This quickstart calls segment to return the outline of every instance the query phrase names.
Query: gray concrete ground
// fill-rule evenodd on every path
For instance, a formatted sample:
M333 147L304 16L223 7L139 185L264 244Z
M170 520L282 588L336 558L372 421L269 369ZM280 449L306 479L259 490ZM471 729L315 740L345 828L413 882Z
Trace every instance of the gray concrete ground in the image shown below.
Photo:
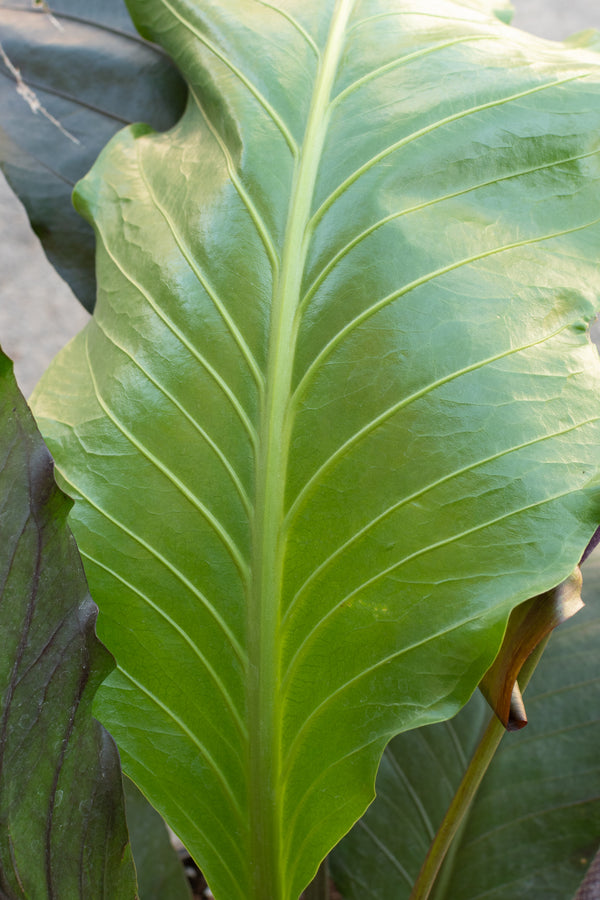
M89 316L48 262L36 237L31 230L24 210L14 197L4 179L0 175L0 343L7 354L14 360L17 379L23 392L28 395L52 358L70 338L81 329Z
M514 26L537 35L554 40L562 40L579 31L589 28L595 28L600 29L600 3L596 0L512 0L515 11L513 21Z
M48 263L29 227L24 213L0 176L0 343L14 360L18 381L27 396L53 355L81 328L87 319L86 313ZM514 26L557 41L587 27L600 28L600 2L594 0L515 0Z

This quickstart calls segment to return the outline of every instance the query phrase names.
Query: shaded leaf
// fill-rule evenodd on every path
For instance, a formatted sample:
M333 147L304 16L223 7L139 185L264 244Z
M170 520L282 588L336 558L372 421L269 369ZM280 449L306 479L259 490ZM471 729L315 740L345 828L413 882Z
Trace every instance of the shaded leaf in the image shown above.
M474 900L481 897L492 900L561 900L573 896L595 852L600 831L600 657L600 555L596 554L585 564L583 596L588 605L554 633L525 693L531 720L524 731L505 735L442 872L433 896L437 900ZM408 897L427 849L465 770L488 714L479 693L453 721L394 738L385 753L377 780L377 798L358 825L333 852L330 865L345 900L401 900Z
M123 783L126 802L127 822L137 873L139 900L191 900L191 891L187 881L182 863L171 843L165 823L139 790L129 779L125 778Z
M511 608L562 581L576 565L598 519L598 411L589 400L600 395L598 360L585 332L598 295L600 62L594 54L543 42L500 24L487 4L447 2L440 17L418 2L299 2L131 0L139 31L172 54L190 86L190 102L180 123L165 136L134 126L113 139L75 194L78 207L94 224L98 242L99 300L94 319L55 361L36 395L36 410L75 505L73 520L92 588L102 607L98 629L118 661L98 700L97 711L117 739L125 768L195 856L218 900L296 900L324 856L369 804L380 755L392 734L451 716L467 699L495 656Z
M159 130L168 128L178 119L185 101L185 88L175 69L159 48L142 41L135 30L122 0L52 0L47 9L28 0L0 0L0 167L26 209L33 228L40 239L49 259L87 309L92 311L95 300L94 246L93 231L74 211L70 195L75 182L85 174L113 133L134 120L143 119Z
M4 900L131 900L135 895L135 878L124 815L119 759L112 739L91 715L90 704L101 681L113 667L109 655L95 637L96 608L89 595L77 548L65 521L70 504L54 484L52 463L25 403L17 389L10 362L0 352L0 633L3 647L0 659L0 894Z

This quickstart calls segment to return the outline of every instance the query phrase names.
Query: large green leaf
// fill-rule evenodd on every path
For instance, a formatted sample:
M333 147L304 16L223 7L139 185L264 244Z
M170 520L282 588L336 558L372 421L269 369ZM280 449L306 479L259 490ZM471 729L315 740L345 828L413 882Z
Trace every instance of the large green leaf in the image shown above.
M119 760L113 741L91 714L91 703L98 685L114 665L95 635L96 608L89 595L79 555L65 518L71 505L54 483L52 462L27 407L16 386L10 362L0 351L0 630L2 650L0 657L0 897L9 900L134 900L135 876L125 822Z
M378 760L392 734L450 716L464 703L495 655L510 608L565 579L577 561L597 519L598 413L588 398L599 395L598 358L585 333L598 295L600 67L596 54L532 39L494 19L487 3L444 2L436 14L417 0L302 2L132 0L130 6L143 35L164 45L190 85L190 101L180 124L165 136L134 126L113 140L77 191L76 204L96 227L100 300L91 324L56 360L36 394L36 410L75 505L73 523L100 611L99 632L117 659L117 670L104 684L97 710L118 741L124 766L195 855L219 900L296 900L320 860L370 803Z
M158 129L167 128L177 120L185 103L185 85L161 49L142 41L134 29L123 0L52 0L51 4L34 3L30 0L0 0L0 166L23 204L48 257L87 309L92 310L95 302L94 247L93 230L76 214L71 202L71 191L76 181L86 173L109 138L125 124L142 119Z
M600 554L595 554L584 567L584 595L588 605L554 634L525 694L531 722L521 733L506 735L488 771L434 894L436 900L506 900L564 900L573 896L597 848L600 831L600 683ZM337 883L347 900L402 900L408 896L432 838L461 779L480 733L480 726L489 715L478 694L455 720L396 737L386 749L377 780L377 799L351 833L333 852L331 862Z

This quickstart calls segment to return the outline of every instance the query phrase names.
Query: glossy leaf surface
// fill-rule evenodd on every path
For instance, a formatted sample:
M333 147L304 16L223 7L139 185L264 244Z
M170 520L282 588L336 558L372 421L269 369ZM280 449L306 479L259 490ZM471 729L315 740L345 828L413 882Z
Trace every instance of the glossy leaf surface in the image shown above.
M90 598L76 545L66 522L70 503L54 484L52 461L15 382L10 362L0 351L0 630L2 649L0 656L0 896L5 900L134 900L136 882L125 822L119 759L112 739L91 715L91 701L100 682L112 668L110 657L95 636L96 607Z
M94 244L93 230L75 212L70 198L74 183L86 173L111 136L129 122L143 120L162 131L178 119L185 102L185 88L173 65L159 48L142 41L132 25L124 0L53 0L50 4L35 4L30 0L0 0L0 167L23 204L49 259L87 309L92 311L95 301Z
M574 895L596 851L600 829L600 763L597 750L600 743L600 667L598 649L600 638L600 555L596 554L583 566L585 607L553 634L525 695L530 722L522 732L506 734L486 775L433 894L434 900L505 900L563 900ZM385 751L377 782L377 799L347 838L335 850L330 861L337 882L346 900L402 900L408 896L432 837L461 778L479 736L481 725L490 715L478 694L454 720L396 738Z
M73 524L100 607L99 632L117 659L117 670L104 685L97 710L118 741L124 765L198 860L218 900L296 900L324 855L370 803L379 755L392 734L450 716L466 700L495 656L510 608L565 579L578 560L597 519L598 413L589 398L599 396L598 361L585 333L598 294L600 71L596 54L541 42L506 27L482 4L441 3L435 10L416 2L299 2L132 0L130 6L142 34L166 47L190 84L190 102L178 127L162 137L136 126L114 138L76 194L77 207L94 223L98 240L99 303L93 321L54 363L36 395L36 410L76 505Z

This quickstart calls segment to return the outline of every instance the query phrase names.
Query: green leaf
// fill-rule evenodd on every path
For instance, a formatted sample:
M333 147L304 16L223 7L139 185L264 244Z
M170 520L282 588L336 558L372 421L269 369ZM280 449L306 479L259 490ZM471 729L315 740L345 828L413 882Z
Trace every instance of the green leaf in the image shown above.
M129 779L125 778L123 784L126 799L127 823L137 872L139 900L191 900L191 892L182 863L172 845L164 821L139 790Z
M185 101L185 85L162 50L141 40L134 29L123 0L86 0L83 12L81 0L57 0L36 6L29 0L0 0L0 167L23 205L50 261L90 312L95 304L94 243L93 230L74 211L70 195L75 182L87 172L105 143L124 125L142 118L158 130L170 127L181 114Z
M561 582L575 566L598 518L598 412L589 399L600 396L598 358L585 333L598 295L600 64L595 54L548 44L502 25L488 10L450 2L438 18L420 3L301 2L137 0L130 5L141 33L168 49L191 87L183 120L166 136L133 126L113 140L77 191L76 203L96 229L99 300L93 321L58 357L35 395L36 411L75 504L73 521L94 595L100 604L99 632L117 659L117 669L102 688L97 711L118 742L124 766L196 858L218 900L296 900L326 854L370 803L379 756L393 734L450 716L466 701L497 652L508 614L516 604Z
M125 821L118 754L111 738L91 715L91 701L101 681L113 667L111 658L95 637L96 608L89 595L80 559L66 519L70 504L55 485L51 460L23 398L18 391L9 360L0 351L0 632L3 641L0 659L0 894L4 900L134 900L135 878Z
M407 900L437 829L459 785L491 710L478 691L466 706L454 719L400 735L389 744L383 756L376 780L377 797L365 814L329 857L332 874L336 885L346 900L364 898L382 900Z
M600 629L600 555L594 555L584 567L584 596L588 605L554 633L525 694L530 719L526 730L505 736L488 771L463 828L441 874L434 900L473 900L482 896L491 900L561 900L573 896L597 848L600 825L600 763L597 750L600 743L600 670L598 656ZM465 769L479 736L480 727L488 713L478 694L454 720L394 739L386 750L377 780L377 799L351 833L332 853L331 864L336 882L346 900L401 900L408 897L426 851Z

